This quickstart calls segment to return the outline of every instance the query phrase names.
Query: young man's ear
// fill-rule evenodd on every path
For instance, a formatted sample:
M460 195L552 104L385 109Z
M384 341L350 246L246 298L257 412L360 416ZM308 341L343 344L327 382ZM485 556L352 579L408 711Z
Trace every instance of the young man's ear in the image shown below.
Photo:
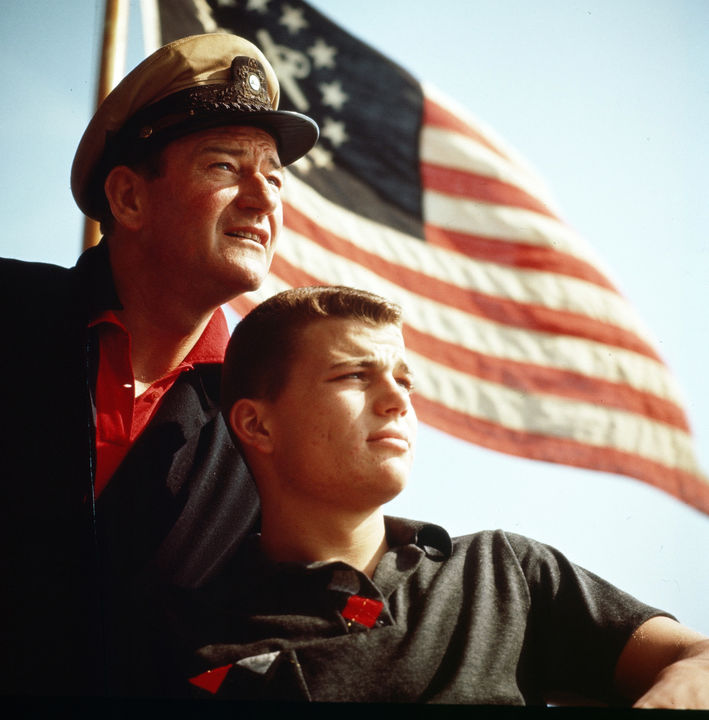
M113 216L116 222L130 230L138 230L142 226L143 220L142 214L143 202L142 192L144 188L145 180L140 174L124 165L120 165L113 168L109 173L104 184L104 191Z
M272 449L272 439L264 419L264 402L259 400L243 398L236 401L232 407L228 417L230 426L242 445L252 448L264 454L270 453Z

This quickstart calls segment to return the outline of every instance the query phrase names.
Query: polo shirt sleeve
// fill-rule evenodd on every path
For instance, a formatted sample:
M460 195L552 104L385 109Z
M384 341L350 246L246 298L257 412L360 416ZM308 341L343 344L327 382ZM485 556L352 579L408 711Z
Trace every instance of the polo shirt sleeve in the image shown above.
M530 600L527 637L525 643L532 647L532 655L535 659L530 671L538 674L536 681L550 692L561 690L589 698L598 698L613 702L620 700L613 691L613 675L618 658L631 635L641 624L653 617L661 615L673 617L667 613L647 605L591 572L571 562L556 549L528 538L505 533L529 588Z

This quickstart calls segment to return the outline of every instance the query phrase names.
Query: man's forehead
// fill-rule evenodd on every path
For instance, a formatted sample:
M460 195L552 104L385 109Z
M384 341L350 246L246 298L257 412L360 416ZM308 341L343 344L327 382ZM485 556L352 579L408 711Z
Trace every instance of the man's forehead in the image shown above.
M314 335L320 338L320 349L332 362L343 361L354 358L359 359L394 358L403 359L405 355L405 346L400 326L393 324L372 324L358 320L337 318L323 321L313 325L315 329Z
M199 131L185 137L182 142L191 144L197 153L212 150L217 150L262 153L266 156L270 156L273 164L280 168L281 164L278 155L277 143L273 136L265 130L259 127L238 125L240 126L223 126Z

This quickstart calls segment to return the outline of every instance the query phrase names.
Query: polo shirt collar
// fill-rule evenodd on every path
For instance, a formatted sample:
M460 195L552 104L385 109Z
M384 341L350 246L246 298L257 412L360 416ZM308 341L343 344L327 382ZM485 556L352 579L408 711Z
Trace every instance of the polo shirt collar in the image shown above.
M446 530L438 525L389 516L385 516L385 532L390 549L382 557L371 581L342 561L317 562L307 565L296 563L274 563L260 550L259 535L252 535L243 543L239 553L240 561L239 577L249 576L252 590L262 584L267 587L273 578L290 578L293 583L319 583L318 579L328 578L331 589L353 593L364 592L366 587L379 589L383 598L387 598L403 579L414 572L424 557L435 560L444 560L452 554L452 541Z
M183 369L199 364L221 364L224 359L225 350L230 337L225 315L220 307L213 314L198 340L178 368ZM90 328L105 323L111 324L121 329L128 336L128 331L113 309L107 309L100 312L89 324Z
M385 524L387 541L391 549L408 544L415 545L423 550L427 556L434 557L449 558L452 552L452 541L447 531L439 525L389 516L385 516Z

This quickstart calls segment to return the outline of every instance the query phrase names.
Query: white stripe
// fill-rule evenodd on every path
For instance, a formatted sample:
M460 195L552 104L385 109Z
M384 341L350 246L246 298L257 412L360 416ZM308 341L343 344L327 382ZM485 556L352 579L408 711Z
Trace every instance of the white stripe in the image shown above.
M430 126L423 126L420 141L420 160L424 162L495 179L519 188L546 205L553 214L557 213L536 194L525 175L518 167L480 143L471 138L452 131Z
M309 218L316 218L320 227L387 261L427 275L432 278L470 290L521 303L533 304L552 309L573 312L629 330L651 342L648 332L631 306L617 293L585 281L554 273L511 268L494 263L475 260L427 243L362 217L327 200L291 174L286 185L284 199Z
M529 210L474 200L457 198L432 190L426 190L423 194L423 210L425 222L447 230L483 237L527 244L531 246L548 247L584 260L598 267L601 263L595 253L581 236L560 221Z
M409 350L406 355L415 375L416 393L431 399L459 412L499 424L513 430L570 439L599 448L608 447L631 453L636 453L655 461L693 473L700 472L688 434L680 430L626 411L545 395L534 395L510 389L496 383L477 379L472 383L469 375L438 364Z
M389 298L402 306L407 323L419 331L440 339L486 355L580 373L591 377L627 385L679 403L680 393L675 381L664 365L642 355L596 342L560 335L522 330L480 318L419 296L415 288L407 289L389 282L367 269L343 257L330 252L305 237L286 228L279 243L279 254L290 263L328 284L342 284L369 290Z
M422 83L424 95L432 99L435 103L448 110L454 116L467 125L483 138L490 145L495 148L517 168L517 173L524 177L520 184L531 194L537 197L545 204L551 208L557 208L557 203L547 184L537 172L522 155L490 126L436 87Z

